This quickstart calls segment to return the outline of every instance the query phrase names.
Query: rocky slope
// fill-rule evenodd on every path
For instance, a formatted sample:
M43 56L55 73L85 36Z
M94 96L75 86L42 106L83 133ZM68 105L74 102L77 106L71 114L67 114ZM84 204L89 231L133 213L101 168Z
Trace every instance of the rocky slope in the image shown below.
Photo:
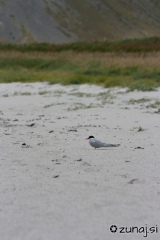
M29 0L25 1L19 0L2 0L0 3L0 42L23 43L38 42L57 43L55 44L76 41L107 40L106 39L112 40L130 38L136 38L153 36L160 36L160 0L80 0Z

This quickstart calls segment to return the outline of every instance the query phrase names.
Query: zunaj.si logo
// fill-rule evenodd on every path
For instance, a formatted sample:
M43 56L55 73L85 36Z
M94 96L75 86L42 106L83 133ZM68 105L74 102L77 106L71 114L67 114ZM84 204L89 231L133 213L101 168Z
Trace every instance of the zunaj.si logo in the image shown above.
M124 233L122 234L127 233L127 234L130 233L141 233L141 234L143 233L144 234L143 237L147 237L149 233L158 233L158 228L157 224L155 227L148 227L146 223L145 228L144 226L142 227L133 226L131 227L118 227L115 225L111 225L110 230L110 232L115 233Z
M118 229L116 225L112 225L110 228L110 231L113 233L117 232Z

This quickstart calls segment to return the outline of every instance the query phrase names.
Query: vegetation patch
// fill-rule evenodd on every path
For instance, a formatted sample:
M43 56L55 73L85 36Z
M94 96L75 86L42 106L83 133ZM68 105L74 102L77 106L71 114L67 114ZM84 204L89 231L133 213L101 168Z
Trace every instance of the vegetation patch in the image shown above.
M131 104L138 104L136 103L140 104L145 103L151 101L151 99L146 98L142 98L140 99L136 99L138 100L132 99L131 99L126 103Z
M145 52L156 51L160 51L160 37L149 37L151 38L135 39L130 39L115 41L104 41L82 42L76 42L63 44L55 45L57 44L39 43L23 44L19 45L13 44L8 44L0 43L0 50L3 51L9 51L14 50L21 52L52 52L72 51L79 52Z
M160 101L156 100L154 103L147 105L147 108L156 108L160 107Z
M91 103L92 104L86 105L81 103L77 103L75 104L76 106L68 108L67 110L70 111L74 111L82 109L86 109L100 107L100 105L95 105Z
M105 88L116 87L127 87L131 91L137 90L140 91L155 91L160 85L160 52L152 52L154 51L160 50L160 38L151 38L149 39L129 40L113 42L75 43L59 45L43 44L18 45L4 44L0 44L0 83L19 82L31 82L46 81L52 84L60 84L67 85L72 84L76 85L83 84L95 84L104 86Z
M160 108L156 111L153 112L156 113L160 114Z

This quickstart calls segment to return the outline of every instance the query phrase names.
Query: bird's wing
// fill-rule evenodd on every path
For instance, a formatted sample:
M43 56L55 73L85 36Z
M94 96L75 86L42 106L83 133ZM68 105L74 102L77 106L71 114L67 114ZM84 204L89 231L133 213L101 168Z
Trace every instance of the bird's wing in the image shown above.
M117 147L121 145L119 144L108 144L104 143L104 147Z
M106 144L98 140L95 140L95 147L99 148L100 147L104 147L105 145Z
M110 144L104 143L96 139L94 139L90 141L90 145L93 147L97 148L104 147L117 147L121 145L119 144Z

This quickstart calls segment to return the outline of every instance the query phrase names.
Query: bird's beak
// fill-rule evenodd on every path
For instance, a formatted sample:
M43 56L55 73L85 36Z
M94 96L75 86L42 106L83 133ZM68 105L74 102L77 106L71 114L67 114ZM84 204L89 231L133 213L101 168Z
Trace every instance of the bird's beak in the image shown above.
M90 139L88 138L84 139L86 140Z

